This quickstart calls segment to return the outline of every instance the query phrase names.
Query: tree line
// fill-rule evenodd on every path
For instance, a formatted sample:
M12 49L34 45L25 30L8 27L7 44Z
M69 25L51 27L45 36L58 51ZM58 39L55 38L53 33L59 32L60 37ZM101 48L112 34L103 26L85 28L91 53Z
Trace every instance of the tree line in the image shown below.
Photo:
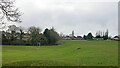
M60 38L59 39L59 34L56 32L54 28L49 29L47 27L42 34L41 30L42 31L40 28L33 26L30 27L26 30L28 31L23 31L25 30L21 27L17 27L14 25L10 25L12 26L7 26L9 27L7 31L2 31L2 44L5 45L54 45L58 44L56 43Z
M95 37L91 34L93 33L88 33L88 35L84 35L83 38L86 40L93 40L93 38L103 38L103 40L105 40L109 39L108 35L108 31L107 29L105 33L103 30L103 32L99 30L99 31L96 32L96 36Z

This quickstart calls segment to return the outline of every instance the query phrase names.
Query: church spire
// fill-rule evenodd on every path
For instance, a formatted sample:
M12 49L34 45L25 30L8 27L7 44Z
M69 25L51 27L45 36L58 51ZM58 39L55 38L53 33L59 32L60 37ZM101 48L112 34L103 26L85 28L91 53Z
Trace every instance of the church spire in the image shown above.
M74 37L74 29L72 32L72 37Z

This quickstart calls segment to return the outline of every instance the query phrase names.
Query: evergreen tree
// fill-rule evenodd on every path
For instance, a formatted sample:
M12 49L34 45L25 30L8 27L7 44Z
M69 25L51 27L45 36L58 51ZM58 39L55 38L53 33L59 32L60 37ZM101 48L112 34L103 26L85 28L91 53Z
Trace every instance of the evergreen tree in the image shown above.
M92 40L93 38L93 37L92 33L88 33L87 38L87 40Z
M48 44L55 44L60 38L59 39L59 35L55 30L54 28L53 30L53 28L49 30L49 29L46 28L44 32L44 34L46 37L48 41Z

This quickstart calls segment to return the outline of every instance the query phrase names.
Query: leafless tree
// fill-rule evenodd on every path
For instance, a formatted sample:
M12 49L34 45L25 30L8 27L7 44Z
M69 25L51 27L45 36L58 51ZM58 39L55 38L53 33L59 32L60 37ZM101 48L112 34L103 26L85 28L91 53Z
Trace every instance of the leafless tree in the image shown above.
M15 0L0 0L0 26L1 24L0 28L4 28L5 27L7 22L21 22L20 15L21 17L21 12L18 10L19 9L15 7L14 4Z

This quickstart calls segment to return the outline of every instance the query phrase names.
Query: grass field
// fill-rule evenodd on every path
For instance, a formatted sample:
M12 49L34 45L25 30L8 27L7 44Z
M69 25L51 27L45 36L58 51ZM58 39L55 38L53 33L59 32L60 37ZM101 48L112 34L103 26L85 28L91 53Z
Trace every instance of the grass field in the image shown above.
M118 64L118 42L116 41L73 41L67 40L66 41L62 41L58 42L63 44L60 45L52 46L20 46L11 46L5 45L1 48L3 48L2 53L2 65L5 66L117 66ZM81 49L78 49L79 48Z

